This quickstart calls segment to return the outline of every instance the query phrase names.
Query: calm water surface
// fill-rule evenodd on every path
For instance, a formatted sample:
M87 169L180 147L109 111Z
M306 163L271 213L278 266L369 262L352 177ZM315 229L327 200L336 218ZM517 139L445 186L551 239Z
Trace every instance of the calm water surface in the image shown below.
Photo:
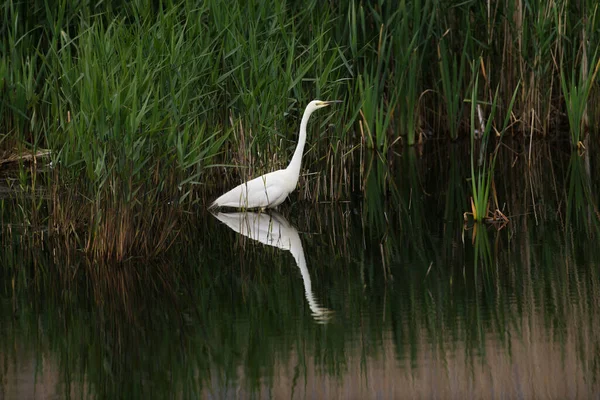
M186 218L169 250L150 262L133 259L115 266L86 261L78 249L66 249L46 232L21 227L8 199L1 199L3 216L0 300L0 399L95 398L442 398L600 398L600 295L598 233L598 183L589 171L598 167L564 153L546 158L543 149L533 153L535 167L525 169L526 157L509 158L499 168L497 181L498 199L511 222L503 228L463 226L463 213L468 209L468 164L451 149L422 156L415 152L401 155L389 167L375 164L357 179L365 194L345 203L305 207L295 198L277 213L209 214L200 210Z

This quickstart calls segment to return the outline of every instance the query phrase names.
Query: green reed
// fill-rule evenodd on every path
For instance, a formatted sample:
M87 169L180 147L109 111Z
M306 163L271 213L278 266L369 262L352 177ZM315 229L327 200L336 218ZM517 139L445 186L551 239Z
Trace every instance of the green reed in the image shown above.
M591 64L595 66L592 72L586 72L586 68L582 67L578 70L576 67L572 68L561 66L560 82L565 101L570 130L571 145L575 147L579 147L584 132L587 125L587 106L590 93L600 66L600 60L595 52L593 59L598 61ZM570 76L565 76L565 68L571 70Z
M471 165L471 186L472 192L471 207L473 218L477 223L485 220L489 216L490 196L494 179L494 172L500 141L501 141L510 120L512 109L518 92L519 84L514 92L508 107L506 111L504 120L498 132L498 143L488 158L487 148L491 136L496 129L494 126L494 119L498 107L499 99L499 88L496 89L495 93L490 105L489 113L485 116L486 120L483 126L480 126L480 133L481 137L478 152L475 145L477 121L475 117L483 103L478 102L479 73L475 71L475 78L472 86L470 103L471 107L470 112L471 125L470 129ZM472 69L476 68L474 64Z
M553 55L556 51L559 33L553 16L557 5L555 1L530 3L527 7L515 8L513 12L514 20L518 22L516 36L513 43L522 56L514 55L519 61L519 76L523 86L524 96L519 112L523 121L523 130L530 132L537 132L545 136L550 128L556 121L552 119L552 111L556 105L551 99L555 98L559 89L556 85L555 62Z
M438 49L439 65L443 98L446 106L447 122L447 128L452 139L457 140L459 133L459 128L462 121L463 107L464 102L462 98L463 88L463 80L465 76L465 68L467 64L466 53L467 46L469 42L469 37L466 38L463 50L459 55L451 51L443 38L439 42Z
M307 166L315 165L324 157L317 152L329 148L327 141L336 143L333 150L335 157L354 147L362 124L367 146L385 150L401 137L406 144L414 144L423 130L448 131L454 139L469 120L461 111L469 74L464 61L482 56L488 69L485 83L488 89L502 82L502 92L513 92L520 80L524 89L516 104L517 128L549 127L550 110L560 104L560 87L567 98L567 109L583 109L595 84L592 73L571 81L553 67L553 54L576 71L586 58L565 50L564 39L572 40L574 49L581 48L581 26L588 41L594 41L598 22L594 4L583 3L585 21L563 1L553 1L554 7L536 3L526 8L510 2L498 3L493 10L483 3L472 7L462 3L448 7L429 1L403 1L394 6L385 2L288 5L276 1L271 8L261 0L221 7L219 2L176 1L161 5L145 1L94 6L60 1L57 8L45 0L31 3L8 1L3 4L0 61L1 108L4 149L50 147L55 151L55 162L63 156L78 163L90 177L92 168L101 174L107 161L109 174L129 176L129 170L114 162L93 144L87 155L77 151L78 144L69 143L68 123L81 124L81 117L91 117L87 139L104 140L99 131L129 129L119 134L130 139L134 130L148 139L137 145L142 155L130 162L143 170L151 164L169 167L177 183L214 182L214 177L206 167L212 164L241 165L243 169L230 169L229 179L237 180L286 163L294 143L298 119L305 104L314 97L344 99L344 110L331 117L338 129L311 142L315 151L307 153ZM212 135L230 135L220 145L206 139ZM579 86L588 79L585 89L574 92L566 86ZM123 150L127 156L134 153L129 139ZM122 121L133 109L138 113L127 124ZM62 83L76 83L81 96ZM176 158L171 151L175 142L181 143ZM203 129L200 139L190 142L190 138ZM434 119L427 119L435 109L440 111ZM180 129L187 138L175 139ZM185 182L182 176L196 177ZM122 115L114 117L118 106ZM190 188L188 198L196 198ZM438 63L438 70L427 67ZM500 99L504 109L509 103Z
M7 2L3 28L10 34L3 44L1 71L3 127L8 131L1 144L9 151L17 144L34 149L38 146L50 148L55 171L50 175L74 186L92 204L83 215L67 215L64 222L68 225L71 218L87 219L86 242L95 242L94 238L116 236L102 231L123 229L123 221L108 222L112 214L129 215L127 225L139 221L144 209L166 202L189 204L200 201L219 171L216 164L243 165L250 167L235 175L241 180L287 162L295 144L297 125L304 106L304 99L316 96L334 100L347 83L338 76L344 69L339 50L327 35L327 14L298 12L296 22L284 18L287 10L282 7L255 9L252 5L234 4L219 14L211 11L223 8L216 2L192 7L192 2L180 2L148 13L138 4L122 4L116 11L90 15L89 9L70 10L64 1L57 11L41 2L30 15L45 20L46 24L36 27L43 34L39 44L31 43L34 37L21 27L24 5ZM305 33L297 33L296 23L314 25L316 29L307 41ZM122 236L138 236L137 227ZM7 58L5 50L9 48L18 53ZM225 150L228 156L216 158ZM310 138L319 143L320 136Z
M419 99L422 93L422 76L423 62L427 47L427 38L432 32L432 1L401 1L397 7L388 2L367 6L368 13L360 6L360 20L370 19L372 25L361 24L361 36L365 42L365 51L360 54L352 54L363 61L363 79L357 82L361 99L361 109L363 113L363 122L366 127L369 146L387 150L388 145L396 142L400 135L410 145L415 145L420 128L419 117ZM356 44L350 47L355 51Z
M347 193L348 171L361 162L364 146L386 152L401 143L411 145L421 141L423 132L459 138L470 121L462 100L467 98L472 77L465 61L481 57L486 68L480 90L491 100L494 87L501 93L519 93L512 105L508 96L498 96L498 110L514 109L515 132L544 133L560 124L560 112L565 110L576 133L591 99L597 98L596 68L589 72L584 65L597 66L594 48L588 44L598 42L597 4L583 1L579 10L563 0L527 5L511 1L496 3L442 3L425 0L390 2L313 2L298 4L257 0L230 3L226 8L218 1L181 0L159 3L148 1L98 3L38 0L30 2L7 0L0 7L0 159L51 150L53 170L43 179L69 187L69 198L86 202L85 213L65 214L64 220L82 218L87 243L108 224L109 215L125 210L132 227L145 210L164 202L186 207L208 203L215 194L243 180L286 165L296 143L298 125L304 106L314 98L343 100L343 105L311 121L301 184L304 189L299 198L311 201L339 200Z

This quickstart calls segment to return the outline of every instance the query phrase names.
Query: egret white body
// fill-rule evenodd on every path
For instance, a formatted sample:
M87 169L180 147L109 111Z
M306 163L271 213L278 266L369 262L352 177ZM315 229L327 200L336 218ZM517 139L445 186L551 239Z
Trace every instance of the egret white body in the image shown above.
M287 168L271 172L248 181L239 185L217 198L208 208L227 207L242 209L265 208L271 208L280 205L296 187L299 177L302 157L306 139L306 130L309 119L312 113L318 109L340 101L327 101L313 100L307 105L302 118L300 126L298 143L291 161Z

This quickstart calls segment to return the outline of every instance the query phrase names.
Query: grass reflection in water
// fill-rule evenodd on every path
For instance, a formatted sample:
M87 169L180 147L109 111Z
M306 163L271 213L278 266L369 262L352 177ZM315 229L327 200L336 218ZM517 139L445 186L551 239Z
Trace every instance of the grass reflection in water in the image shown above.
M470 232L461 233L468 170L452 152L429 154L426 159L413 152L383 167L375 162L364 198L350 203L303 208L294 203L277 214L256 214L231 216L236 233L209 214L200 213L178 217L176 241L158 256L149 260L141 258L109 265L84 259L81 252L43 231L21 223L12 200L2 199L1 276L0 392L3 398L50 397L142 398L159 397L270 397L370 398L459 397L588 398L598 394L599 339L600 317L597 232L593 221L597 183L592 174L576 181L571 175L550 177L548 163L571 163L569 154L552 158L538 157L546 149L536 149L531 158L541 160L524 176L502 168L495 179L500 200L511 223L499 232L482 224L473 243ZM375 177L387 175L399 178L385 186ZM565 225L567 204L573 222ZM499 161L499 169L511 164Z

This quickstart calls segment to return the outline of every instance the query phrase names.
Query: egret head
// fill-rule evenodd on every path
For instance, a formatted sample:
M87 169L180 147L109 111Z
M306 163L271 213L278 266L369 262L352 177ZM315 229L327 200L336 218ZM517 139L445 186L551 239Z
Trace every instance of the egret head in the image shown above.
M340 103L343 101L337 100L329 101L313 100L308 104L307 109L311 112L321 108L326 107L332 104L336 103Z

